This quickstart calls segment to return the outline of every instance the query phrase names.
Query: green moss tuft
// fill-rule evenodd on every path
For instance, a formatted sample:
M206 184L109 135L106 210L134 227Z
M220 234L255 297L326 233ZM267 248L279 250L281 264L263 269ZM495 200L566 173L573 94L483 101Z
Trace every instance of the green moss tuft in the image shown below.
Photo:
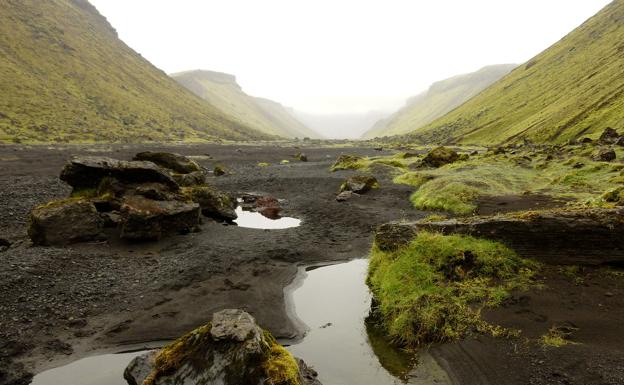
M264 370L268 385L300 385L299 378L299 368L297 362L290 352L278 343L275 340L269 332L265 331L264 334L265 339L270 345L268 356L263 365Z

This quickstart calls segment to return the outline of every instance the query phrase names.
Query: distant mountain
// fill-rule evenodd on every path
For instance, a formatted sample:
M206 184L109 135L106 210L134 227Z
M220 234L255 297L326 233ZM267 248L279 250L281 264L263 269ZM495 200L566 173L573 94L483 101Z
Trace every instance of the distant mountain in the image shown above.
M236 79L233 75L218 72L202 70L195 70L172 74L172 78L192 92L218 108L248 125L269 134L285 137L319 137L316 133L297 120L285 107L278 103L267 99L252 97L243 92L241 86L237 84Z
M326 113L311 113L295 110L294 113L297 118L308 126L325 137L335 139L356 139L361 137L363 133L370 129L375 123L389 114L388 112L376 111L371 111L363 113L338 113L334 114Z
M475 72L454 77L434 83L430 87L427 91L409 99L404 107L392 115L378 122L362 136L366 138L371 138L404 134L423 126L440 117L462 104L507 74L517 66L513 64L502 64L485 67Z
M0 6L0 142L35 142L156 141L201 140L218 138L239 139L260 139L268 136L227 115L186 90L122 42L113 28L87 0L1 0Z
M477 96L443 117L413 132L412 139L422 141L494 144L517 141L525 138L538 142L553 142L558 143L588 135L596 136L607 127L624 129L624 1L616 0L558 42L521 66Z

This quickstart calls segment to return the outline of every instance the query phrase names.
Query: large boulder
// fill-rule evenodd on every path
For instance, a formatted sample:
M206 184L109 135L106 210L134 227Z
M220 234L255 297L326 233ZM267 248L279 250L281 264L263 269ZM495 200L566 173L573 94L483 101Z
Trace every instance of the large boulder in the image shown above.
M455 233L476 236L501 241L513 249L521 256L540 260L546 263L559 264L582 264L595 265L624 262L624 206L612 209L558 209L507 214L503 215L462 218L437 221L393 222L379 226L375 234L375 242L378 247L385 250L395 250L409 243L419 231L439 232L445 234Z
M620 136L616 130L610 127L607 127L603 132L599 138L599 142L603 144L614 144L620 137Z
M184 196L200 205L202 214L213 219L231 221L237 218L237 215L235 211L237 203L235 199L228 194L218 190L210 186L194 186L192 187L184 188L183 191Z
M179 186L186 187L193 186L202 185L206 183L206 173L203 171L196 171L191 173L183 174L172 174L173 179L177 182Z
M151 162L145 161L123 161L106 157L90 156L75 157L64 167L59 178L72 186L75 190L90 189L94 189L98 187L100 183L104 178L111 177L121 182L129 184L154 182L164 184L173 190L180 188L173 178L163 169Z
M207 384L236 385L262 385L266 384L283 385L321 385L316 378L316 373L308 368L302 361L296 359L267 332L260 328L253 317L242 310L226 309L214 314L212 322L196 329L157 352L150 352L136 358L129 364L124 373L124 377L129 385L147 384L152 385L166 385L177 384L184 385Z
M199 227L200 221L200 206L196 203L188 203L176 201L159 201L150 199L140 196L130 196L124 198L121 208L121 227L120 238L130 240L158 240L168 234L184 234L195 230Z
M455 151L446 147L441 146L436 148L435 148L428 153L423 160L424 164L430 167L440 167L444 165L452 163L458 160L459 156Z
M39 206L32 210L30 214L29 221L28 234L35 245L65 245L73 243L96 240L100 240L105 238L102 232L104 223L93 203L85 200L68 199L61 201L54 201L45 205Z
M362 194L379 187L379 183L375 177L368 175L353 175L348 178L344 181L340 187L340 192L349 191L359 194Z
M133 159L136 161L150 161L164 168L175 171L177 173L186 174L203 170L198 164L192 160L180 154L164 152L155 152L147 151L136 154Z

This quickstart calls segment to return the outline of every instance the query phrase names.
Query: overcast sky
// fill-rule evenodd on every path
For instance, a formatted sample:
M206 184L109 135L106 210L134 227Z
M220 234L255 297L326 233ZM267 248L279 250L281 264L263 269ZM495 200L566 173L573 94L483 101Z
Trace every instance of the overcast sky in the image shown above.
M208 69L234 74L246 93L270 98L303 111L328 113L394 109L402 104L405 98L423 91L430 83L461 73L471 72L489 64L524 62L558 40L610 2L606 0L386 0L233 0L211 1L189 0L90 0L116 28L123 40L155 65L169 73L192 69Z

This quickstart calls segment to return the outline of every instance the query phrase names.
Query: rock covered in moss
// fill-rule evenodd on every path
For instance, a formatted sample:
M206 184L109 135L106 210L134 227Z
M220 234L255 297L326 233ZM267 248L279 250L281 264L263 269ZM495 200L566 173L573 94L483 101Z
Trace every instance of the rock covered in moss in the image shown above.
M216 165L213 170L213 175L216 176L222 176L226 174L227 173L224 167L220 165Z
M181 174L186 174L198 171L201 171L201 167L197 163L185 156L179 154L166 152L157 152L145 151L147 152L142 152L135 155L134 160L139 161L149 161L154 163L161 167L174 171Z
M251 315L242 310L226 309L214 314L212 322L196 329L157 352L150 352L136 358L129 364L124 373L124 378L131 385L208 384L237 385L243 384L252 385L320 385L313 370L309 369L302 361L296 359L267 332L261 329Z
M349 191L359 194L362 194L379 187L379 183L375 177L368 175L353 175L346 179L343 183L340 188L340 192Z
M206 173L203 171L196 171L191 173L183 174L173 174L172 177L180 186L185 187L193 186L202 185L206 183Z
M294 155L295 156L293 157L302 162L307 162L308 160L308 158L306 154L302 153L298 153Z
M163 235L171 233L187 233L196 230L200 223L200 206L196 203L187 203L175 201L158 201L139 196L131 196L124 199L121 209L121 227L120 238L130 240L159 240Z
M93 203L83 200L68 199L66 200L53 202L37 207L30 212L28 234L35 245L65 245L73 243L105 239L102 231L104 223Z
M454 162L458 160L459 156L455 151L451 149L446 147L441 146L436 148L435 148L428 153L423 160L424 164L430 167L440 167Z
M360 155L346 154L341 154L337 159L331 167L332 171L352 169L358 169L358 162L363 159Z
M599 142L603 144L614 144L620 137L620 136L616 130L610 127L607 127L603 132L599 138Z
M111 177L125 183L146 183L153 182L165 184L172 189L177 190L179 186L172 177L163 169L151 162L143 161L124 161L105 157L89 156L75 157L64 167L59 178L72 186L75 190L90 189L96 189L104 178Z
M236 200L228 194L209 186L195 186L186 188L182 191L186 197L194 202L197 202L201 208L202 214L215 219L232 221L237 218L236 210Z

